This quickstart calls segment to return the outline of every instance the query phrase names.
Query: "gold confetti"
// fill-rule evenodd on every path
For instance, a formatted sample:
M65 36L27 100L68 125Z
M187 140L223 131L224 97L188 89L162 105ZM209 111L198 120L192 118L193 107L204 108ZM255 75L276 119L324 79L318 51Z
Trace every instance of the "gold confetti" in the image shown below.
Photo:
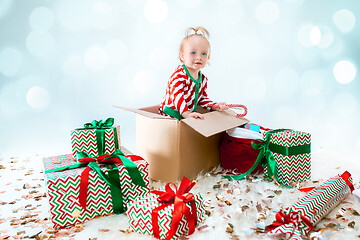
M348 226L349 227L354 229L355 227L355 221L353 221L349 223Z
M129 234L133 232L129 229L123 230L120 229L119 231L125 234Z

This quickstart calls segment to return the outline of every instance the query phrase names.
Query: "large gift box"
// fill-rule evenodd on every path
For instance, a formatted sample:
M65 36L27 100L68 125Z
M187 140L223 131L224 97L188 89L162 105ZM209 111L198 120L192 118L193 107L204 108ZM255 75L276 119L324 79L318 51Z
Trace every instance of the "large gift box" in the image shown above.
M315 225L319 222L333 209L351 193L354 189L351 176L349 172L345 171L342 175L339 174L329 179L319 186L313 189L304 197L291 206L283 210L279 211L276 215L276 220L270 225L266 227L267 231L271 234L281 234L286 236L281 239L301 240L303 236L306 236L312 230L314 230Z
M85 157L81 159L74 159L72 155L64 155L44 158L45 175L50 209L51 220L56 228L62 227L86 221L97 216L105 215L124 212L130 199L140 196L148 192L149 181L148 172L148 163L139 156L129 155L125 156L118 150L111 156L96 158Z
M291 185L296 182L310 180L311 176L311 155L310 151L311 137L310 133L290 130L274 130L266 133L266 137L268 142L268 147L272 154L275 161L273 165L276 163L276 168L271 169L273 163L269 160L264 173L270 176L274 175L281 184L286 185Z
M149 173L151 179L165 182L180 181L184 176L190 179L196 179L199 174L208 172L215 167L219 166L220 162L219 144L224 135L226 130L243 125L249 121L241 117L236 117L236 113L229 109L223 112L215 111L210 112L199 107L198 112L202 113L205 119L201 120L193 118L188 118L180 120L159 114L158 105L136 109L121 107L116 107L121 109L136 113L136 152L150 162Z
M111 154L117 149L119 149L120 141L119 126L115 127L111 126L115 123L113 118L109 118L103 122L102 120L98 121L95 120L90 123L85 123L83 128L74 129L71 133L71 138L72 152L74 156L79 152L84 152L88 153L91 157L95 157L106 154Z
M190 181L184 177L178 190L173 183L167 184L164 191L160 190L153 191L145 195L141 196L130 202L127 212L130 228L134 231L140 233L153 235L157 238L169 240L170 239L177 239L179 236L193 233L196 225L204 220L205 215L205 211L203 203L203 199L200 194L193 195L189 191L195 183ZM170 186L172 185L175 189L175 192Z

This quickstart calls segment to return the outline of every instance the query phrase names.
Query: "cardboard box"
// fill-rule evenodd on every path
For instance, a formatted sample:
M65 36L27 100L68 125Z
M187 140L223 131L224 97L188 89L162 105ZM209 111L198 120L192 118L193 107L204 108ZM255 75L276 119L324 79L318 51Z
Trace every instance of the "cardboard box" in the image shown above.
M184 176L190 179L195 179L201 171L205 173L220 164L219 144L226 130L248 123L248 119L236 117L234 112L230 110L223 112L209 112L203 109L197 110L205 114L203 120L192 118L179 120L160 115L158 112L158 106L153 106L137 109L114 106L118 108L136 113L136 153L149 162L149 175L151 179L167 182L181 180Z

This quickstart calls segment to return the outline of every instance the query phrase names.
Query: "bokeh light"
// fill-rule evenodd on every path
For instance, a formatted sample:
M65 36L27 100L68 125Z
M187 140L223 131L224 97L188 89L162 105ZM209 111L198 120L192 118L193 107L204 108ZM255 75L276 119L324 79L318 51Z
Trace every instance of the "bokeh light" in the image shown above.
M351 82L355 79L357 71L356 72L356 68L352 62L347 60L340 60L342 61L338 61L333 68L333 73L335 78L338 83L343 84L347 84Z
M31 12L29 20L31 28L34 30L41 31L47 31L52 27L55 17L54 13L48 8L46 7L37 7Z
M10 77L15 76L18 72L22 64L22 55L19 51L19 50L11 48L6 48L1 51L0 52L0 73L4 74L6 76Z
M357 111L357 101L354 95L348 92L338 92L335 96L332 103L332 111L335 115L340 116L346 117L349 116L354 116L354 115Z
M166 18L168 14L168 8L166 2L165 2L161 0L148 0L145 5L144 8L144 13L146 18L151 22L155 23L159 23L163 22Z
M27 37L26 40L26 44L27 48L31 54L32 53L35 56L42 57L46 56L53 47L54 45L54 39L52 35L50 33L42 31L31 31Z
M279 8L277 4L275 2L271 1L263 1L257 6L256 11L256 17L258 20L260 22L264 24L271 24L275 22L279 17Z
M333 15L333 21L339 30L345 33L350 32L354 28L356 20L355 16L352 11L351 11L347 9L343 9L338 11Z
M331 46L334 40L334 35L330 28L329 28L325 26L320 26L319 28L321 35L320 42L318 43L318 47L322 49L325 49Z
M103 47L99 46L93 46L86 50L84 59L85 65L89 67L94 70L100 70L104 69L107 65L108 61L108 54L106 50Z
M298 31L297 37L300 44L306 47L311 47L317 45L321 42L321 32L319 27L312 24L307 23L307 24L302 25Z
M322 35L321 37L321 35L320 28L316 26L313 26L310 32L310 40L313 45L318 45L320 43Z
M38 86L33 86L28 92L26 96L26 100L29 105L33 108L38 109L42 109L46 108L49 104L50 96L48 92L45 88Z

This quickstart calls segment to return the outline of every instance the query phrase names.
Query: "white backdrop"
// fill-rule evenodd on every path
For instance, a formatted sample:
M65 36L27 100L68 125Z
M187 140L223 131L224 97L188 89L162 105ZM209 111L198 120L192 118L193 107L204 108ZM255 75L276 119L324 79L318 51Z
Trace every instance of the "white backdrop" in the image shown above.
M359 131L359 64L360 60L359 41L360 2L355 0L341 1L320 0L316 1L288 0L176 0L172 1L156 0L83 0L71 1L30 0L24 1L0 0L0 155L19 155L36 153L50 155L70 152L70 130L81 126L87 122L114 117L117 124L121 125L122 144L135 152L135 117L132 113L120 112L111 105L138 107L158 104L163 96L168 78L179 63L177 59L179 45L186 28L192 26L203 26L210 31L211 55L210 65L203 70L209 79L208 93L212 100L246 104L249 110L247 119L271 128L291 128L312 133L313 152L326 151L349 161L355 161L360 144Z

